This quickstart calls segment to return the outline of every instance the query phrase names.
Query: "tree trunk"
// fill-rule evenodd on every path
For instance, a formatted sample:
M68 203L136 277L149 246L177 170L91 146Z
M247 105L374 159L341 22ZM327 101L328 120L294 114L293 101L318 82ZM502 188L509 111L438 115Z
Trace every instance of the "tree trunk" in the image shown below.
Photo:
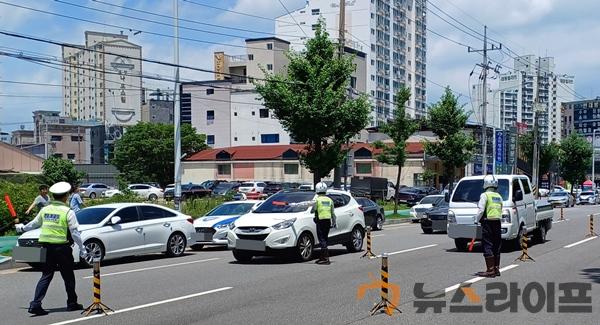
M400 165L398 165L398 172L396 180L396 192L394 196L394 214L397 214L398 208L398 195L400 187L400 182L402 166Z
M314 171L313 176L313 186L316 190L316 185L321 181L320 172L318 169Z

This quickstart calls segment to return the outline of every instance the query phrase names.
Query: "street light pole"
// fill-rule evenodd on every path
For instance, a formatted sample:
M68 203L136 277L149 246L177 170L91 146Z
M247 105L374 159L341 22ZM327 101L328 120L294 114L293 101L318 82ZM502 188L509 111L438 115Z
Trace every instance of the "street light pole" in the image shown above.
M599 129L595 129L593 130L592 139L592 172L591 179L595 188L595 153L596 145L595 147L596 132Z
M174 202L176 210L181 211L180 201L181 193L181 175L180 168L182 156L181 153L181 129L180 94L178 94L179 86L179 34L178 27L179 29L178 10L178 0L173 0L174 12L174 55L175 75L174 104L174 142L175 146L174 163L174 179L175 183L174 194Z

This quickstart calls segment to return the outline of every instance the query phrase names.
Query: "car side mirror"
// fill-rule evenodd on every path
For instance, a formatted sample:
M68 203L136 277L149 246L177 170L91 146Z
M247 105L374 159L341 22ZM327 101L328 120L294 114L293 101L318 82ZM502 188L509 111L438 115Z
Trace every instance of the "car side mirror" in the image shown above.
M446 192L444 196L444 198L445 202L449 202L450 198L450 196L448 192Z
M111 225L115 225L119 223L120 221L121 223L121 218L118 216L113 216L112 218L111 216L110 223Z
M513 199L514 202L521 201L523 200L523 194L521 190L517 190L514 192Z

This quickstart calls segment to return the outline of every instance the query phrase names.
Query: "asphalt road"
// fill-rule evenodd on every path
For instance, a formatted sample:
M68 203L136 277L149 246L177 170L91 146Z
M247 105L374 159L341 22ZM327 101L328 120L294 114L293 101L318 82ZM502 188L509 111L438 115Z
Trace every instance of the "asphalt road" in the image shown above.
M0 272L0 324L326 324L504 324L514 322L529 324L598 324L600 317L600 240L595 238L580 243L589 231L587 214L600 211L598 206L565 208L566 221L555 222L546 243L530 246L529 253L535 262L514 262L521 251L506 251L501 257L502 277L493 279L476 278L473 274L484 269L484 264L479 245L470 253L455 252L453 241L444 234L424 235L417 223L388 226L382 231L374 232L373 250L376 254L388 252L390 282L400 286L400 314L387 315L380 313L370 317L369 311L379 300L379 290L367 291L363 299L357 299L357 289L362 284L372 282L370 276L379 277L381 259L360 259L361 253L348 254L342 246L334 247L331 266L319 266L312 262L297 263L275 258L261 258L245 265L236 263L229 251L216 248L188 254L179 258L167 258L158 254L107 262L102 268L102 301L115 310L115 315L83 317L77 312L65 312L66 297L61 277L57 272L43 305L52 312L48 316L32 317L26 311L40 273L27 269ZM592 302L578 304L592 309L590 313L566 313L563 308L574 304L565 303L561 283L575 282L592 286L587 295ZM83 305L91 304L92 269L76 270L78 294ZM500 292L485 286L500 286L504 284L514 299L496 301L495 305L512 303L514 310L494 312L486 308L493 298L488 294ZM445 296L437 299L414 298L415 283L423 283L426 292L445 292ZM415 303L437 301L446 305L437 314L430 308L424 313L418 313ZM482 307L482 312L459 313L451 307ZM539 290L548 299L537 300ZM457 288L470 282L471 289ZM454 296L458 292L471 294L464 297ZM539 304L541 311L535 313L534 307ZM600 229L600 216L595 219ZM554 210L557 221L559 210Z

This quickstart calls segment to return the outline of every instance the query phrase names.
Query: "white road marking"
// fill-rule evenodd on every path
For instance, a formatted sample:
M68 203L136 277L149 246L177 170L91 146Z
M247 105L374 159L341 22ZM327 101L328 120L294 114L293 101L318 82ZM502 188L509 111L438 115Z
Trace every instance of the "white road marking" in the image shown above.
M577 242L564 246L564 248L571 248L578 245L586 242L597 238L599 236L593 236Z
M388 230L388 229L392 230L394 229L405 228L411 226L415 226L419 224L407 223L401 223L403 224L398 224L388 225L384 226L384 230Z
M372 237L378 237L385 236L385 234L379 234L375 235L370 236Z
M471 279L470 279L461 283L445 288L444 291L446 293L456 290L462 285L467 284L472 284L482 280L486 278L484 277L476 277ZM500 267L500 272L504 272L517 267L519 266L516 264L512 264L505 267L501 268Z
M554 224L564 222L569 220L570 219L565 219L563 220L553 221L552 223Z
M18 272L22 270L26 270L31 268L29 267L23 267L21 268L17 268L9 269L1 271L0 270L0 275L13 274Z
M164 268L191 264L207 262L221 259L219 258L209 258L211 259L207 259L187 262L178 263L165 265L150 267L124 271L111 273L102 274L102 277L131 273L144 271ZM87 277L83 277L83 279L89 279L93 277L94 276L85 276Z
M387 253L388 256L404 253L410 252L423 249L437 246L439 244L433 244L429 245L423 246L407 249L403 250L394 252ZM376 258L380 258L383 256L381 255L377 255Z
M228 290L232 289L234 287L224 287L222 288L216 289L189 295L169 299L146 304L131 307L111 312L108 315L118 314L127 312L159 305L173 302L192 298L210 294ZM101 314L99 315L95 315L69 320L64 321L50 324L51 325L60 325L74 323L92 319L106 316Z

